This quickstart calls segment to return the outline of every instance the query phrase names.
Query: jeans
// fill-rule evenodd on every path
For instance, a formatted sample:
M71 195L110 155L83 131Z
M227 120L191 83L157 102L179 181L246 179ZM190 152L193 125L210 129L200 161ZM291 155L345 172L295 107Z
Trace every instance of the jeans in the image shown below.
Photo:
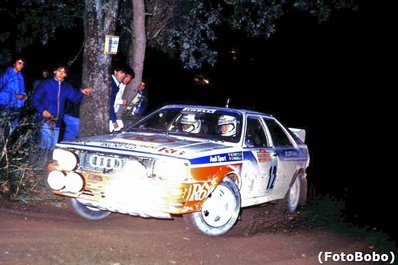
M50 125L50 124L46 122L42 124L41 131L41 148L47 150L53 150L55 147L55 145L58 141L60 130L60 128L55 126Z
M64 135L62 140L73 140L77 138L79 134L79 128L80 122L79 118L74 117L67 114L65 114L64 117L65 128Z

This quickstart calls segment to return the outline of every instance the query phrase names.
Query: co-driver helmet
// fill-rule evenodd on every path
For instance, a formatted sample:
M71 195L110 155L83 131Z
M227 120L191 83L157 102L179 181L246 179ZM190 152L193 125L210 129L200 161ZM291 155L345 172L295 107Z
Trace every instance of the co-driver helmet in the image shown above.
M219 130L220 131L222 136L233 136L236 134L236 130L237 120L235 117L228 115L223 115L219 118L218 122Z

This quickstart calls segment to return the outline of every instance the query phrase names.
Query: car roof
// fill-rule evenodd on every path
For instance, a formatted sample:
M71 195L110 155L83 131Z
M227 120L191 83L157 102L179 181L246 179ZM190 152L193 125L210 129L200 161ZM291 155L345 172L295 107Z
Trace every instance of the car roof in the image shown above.
M244 109L231 108L215 106L199 105L195 105L175 104L168 104L170 105L165 105L160 109L167 108L190 108L194 109L196 108L205 109L207 108L214 109L222 111L231 112L239 112L243 114L250 114L266 116L272 118L273 118L273 116L265 113L252 110Z

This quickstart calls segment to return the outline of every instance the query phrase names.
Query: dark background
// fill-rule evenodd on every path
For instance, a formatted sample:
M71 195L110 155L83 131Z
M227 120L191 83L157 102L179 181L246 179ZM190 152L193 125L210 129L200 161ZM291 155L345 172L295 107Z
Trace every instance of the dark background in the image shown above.
M220 52L217 66L194 71L183 70L179 62L158 51L148 49L144 69L144 79L147 83L149 95L149 111L168 103L187 103L224 106L227 98L231 98L230 107L247 108L272 114L289 127L305 128L311 156L311 163L308 173L312 197L329 197L344 204L342 215L348 222L371 229L376 228L387 233L396 239L396 234L390 213L396 200L393 193L392 177L387 177L382 172L382 158L372 146L367 131L369 106L362 102L363 89L366 85L363 66L366 59L361 49L359 13L351 11L338 11L333 13L328 22L318 23L317 19L300 13L291 12L279 21L276 33L268 40L245 37L242 33L222 29L217 44ZM50 68L56 62L67 62L77 54L81 47L83 35L81 30L64 31L44 49L36 47L26 52L28 63L25 70L25 75L29 83L38 77L42 68ZM82 64L80 55L71 67L71 77L78 83ZM199 75L209 78L211 84L207 85L194 84L193 78ZM238 51L235 60L230 52L232 48Z

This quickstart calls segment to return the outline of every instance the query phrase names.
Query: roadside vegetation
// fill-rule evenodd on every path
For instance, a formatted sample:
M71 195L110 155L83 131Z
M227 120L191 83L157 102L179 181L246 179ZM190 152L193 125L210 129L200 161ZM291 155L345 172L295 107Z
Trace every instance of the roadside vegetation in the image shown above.
M33 200L36 195L45 184L45 174L50 152L39 149L39 126L35 122L35 116L29 112L21 113L19 124L13 129L11 129L11 121L18 113L9 113L1 112L0 117L0 198L5 198L13 200Z

